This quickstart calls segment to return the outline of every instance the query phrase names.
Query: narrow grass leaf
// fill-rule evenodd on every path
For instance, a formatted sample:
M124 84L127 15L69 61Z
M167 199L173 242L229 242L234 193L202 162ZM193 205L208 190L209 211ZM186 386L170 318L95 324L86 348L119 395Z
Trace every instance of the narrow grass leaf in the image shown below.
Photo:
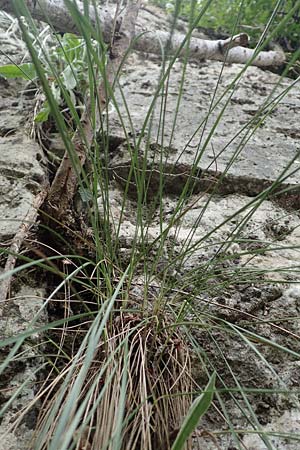
M37 75L33 64L31 63L26 63L18 65L16 64L11 64L0 66L0 75L1 75L6 78L10 79L11 78L22 78L26 80L30 80L35 79Z
M209 382L203 394L200 395L193 403L184 421L173 445L171 450L182 450L186 441L198 425L199 421L206 412L212 403L215 386L215 380L216 376L215 371L210 378Z

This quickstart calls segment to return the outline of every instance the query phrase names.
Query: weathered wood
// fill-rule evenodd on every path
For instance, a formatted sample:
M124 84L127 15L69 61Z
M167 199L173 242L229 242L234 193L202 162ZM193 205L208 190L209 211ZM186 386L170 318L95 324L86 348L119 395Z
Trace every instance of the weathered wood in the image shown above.
M248 43L247 35L243 34L234 37L231 41L229 52L224 51L224 48L228 47L228 40L218 40L216 41L191 38L189 48L189 54L191 58L200 60L207 59L211 59L223 61L230 63L246 63L254 56L254 50L244 48ZM33 18L40 20L49 21L59 31L76 33L76 27L65 5L63 0L24 0ZM170 33L159 30L154 32L146 32L140 35L133 43L134 48L140 51L157 54L161 54L161 46L170 45L170 53L176 54L186 36L177 32L173 34L171 43L169 42L170 38ZM101 28L104 41L109 44L111 36L111 31L115 28L117 32L121 23L121 18L115 22L108 9L100 7L97 11L98 22ZM283 51L278 50L274 51L262 51L250 64L261 67L274 66L279 66L285 62L285 55ZM12 0L0 0L0 9L9 13L14 13ZM90 7L89 13L91 25L96 27L97 23L94 8ZM83 11L83 3L77 0L78 10ZM137 30L139 35L141 30Z
M77 32L76 26L63 0L24 0L24 3L27 7L30 13L34 19L49 22L54 26L57 31L61 31L73 33ZM103 7L99 7L97 10L97 20L101 28L104 41L109 42L111 35L113 24L113 20L109 11ZM15 14L13 2L12 0L0 0L0 9L8 13ZM96 26L96 20L94 6L89 6L89 14L90 20L93 26ZM80 12L84 13L84 7L82 2L78 0L77 5Z

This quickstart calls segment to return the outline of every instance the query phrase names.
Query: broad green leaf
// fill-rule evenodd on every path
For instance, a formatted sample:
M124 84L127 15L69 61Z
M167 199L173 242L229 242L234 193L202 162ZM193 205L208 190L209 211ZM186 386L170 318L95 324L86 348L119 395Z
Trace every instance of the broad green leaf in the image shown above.
M22 78L26 80L31 80L37 77L36 72L33 64L31 63L24 63L26 64L22 64L18 65L12 64L0 66L0 75L4 76L6 78Z
M48 119L50 112L50 108L48 102L45 102L42 109L41 110L35 117L34 120L36 123L42 123L48 120Z
M182 450L186 441L197 426L201 418L206 412L210 406L212 402L214 393L215 385L215 380L217 374L213 373L208 383L204 392L198 398L194 400L187 415L184 420L180 430L172 447L172 450Z

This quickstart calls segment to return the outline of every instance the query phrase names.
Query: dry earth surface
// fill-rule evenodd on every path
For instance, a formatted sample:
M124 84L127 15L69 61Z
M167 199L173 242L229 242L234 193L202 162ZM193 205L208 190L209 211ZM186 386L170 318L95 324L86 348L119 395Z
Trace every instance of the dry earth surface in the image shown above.
M175 128L173 125L184 62L177 61L170 75L168 93L164 98L166 115L163 131L159 125L160 97L153 115L151 132L146 128L142 141L140 160L146 157L149 174L151 221L148 226L148 239L154 241L161 231L160 218L162 214L164 228L168 224L188 176L192 173L194 192L184 206L189 210L169 232L170 247L166 245L162 268L189 242L195 245L195 250L175 268L174 276L179 279L202 264L209 263L219 251L219 242L235 233L237 222L249 212L245 206L280 176L282 171L300 149L300 90L288 79L279 80L278 75L252 67L246 70L237 84L232 81L244 67L239 65L223 66L218 62L204 61L199 64L191 62L186 65L186 76ZM262 335L277 344L299 352L300 321L300 280L295 269L300 260L300 193L299 174L300 162L298 154L281 185L297 187L292 191L257 203L257 209L240 233L240 243L223 247L225 257L220 259L220 273L199 289L199 294L193 303L194 318L206 314L212 314L231 323ZM44 157L38 144L29 138L25 124L32 103L22 92L25 85L0 78L0 239L2 245L7 245L15 234L46 174L43 162ZM233 386L233 374L247 388L300 389L300 360L257 342L257 347L269 364L264 362L249 344L220 328L209 332L200 328L191 330L228 386ZM39 376L35 371L40 363L39 351L32 345L24 348L25 358L9 368L1 382L0 408L26 380L26 387L5 414L0 427L0 450L24 449L30 440L36 417L33 410L13 433L9 430L18 413L33 398ZM125 67L121 84L131 115L133 130L128 120L121 95L117 93L122 116L130 132L139 135L162 70L159 58L134 53ZM275 431L279 434L270 438L274 449L297 450L300 442L283 439L281 432L300 433L299 396L276 393L258 393L250 399L262 431ZM2 339L24 330L43 301L45 293L43 287L31 288L32 283L21 280L13 286L10 300L0 305L0 333ZM114 111L111 115L111 189L110 193L113 218L117 224L121 215L124 179L128 176L131 156L124 142L124 134L117 115ZM133 242L136 228L136 187L133 179L130 186L131 199L123 216L119 237L125 258ZM223 283L227 271L239 273L246 264L255 271L268 268L270 272L261 283ZM238 404L228 395L223 398L232 426L239 429L250 428L241 410L246 400L241 397ZM217 431L229 430L217 407L210 409L199 430ZM143 11L141 21L144 26L166 26L164 18L157 9ZM261 450L268 448L256 434L241 435L242 449ZM163 210L153 209L153 199L157 193L160 169L165 183ZM225 433L217 439L222 450L233 450L238 448L233 437ZM194 448L216 449L216 443L209 437L199 436ZM205 141L221 109L227 102L227 108L206 149ZM289 91L264 119L271 98L275 98L284 88ZM220 100L204 127L199 128L209 109L213 95ZM200 386L205 384L206 376L200 364L195 364L195 377ZM15 47L4 41L6 54L18 60ZM266 248L266 242L270 248L250 258L246 251L252 248ZM261 111L261 122L246 126L257 111ZM203 244L200 239L226 220L225 225L212 233ZM151 145L147 155L143 154L148 138ZM227 167L234 153L238 155L233 164ZM276 270L285 267L285 272L276 275ZM6 57L0 56L0 63L7 63ZM239 218L231 216L240 209ZM199 159L199 147L204 151ZM242 149L240 142L246 142Z

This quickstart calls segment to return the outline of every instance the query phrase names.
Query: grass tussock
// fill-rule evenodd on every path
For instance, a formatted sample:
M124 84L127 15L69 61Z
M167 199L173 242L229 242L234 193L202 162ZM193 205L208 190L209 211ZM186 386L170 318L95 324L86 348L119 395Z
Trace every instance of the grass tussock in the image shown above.
M105 335L95 346L89 367L85 374L85 380L75 394L76 383L86 365L85 354L78 358L74 367L74 360L50 384L43 392L44 398L36 432L37 436L43 436L38 448L55 448L53 442L60 448L67 448L71 445L78 449L111 449L118 448L126 450L140 448L149 450L170 448L190 407L193 382L191 375L191 362L188 348L179 332L169 327L167 321L154 317L144 319L138 314L121 314L107 323ZM57 442L55 437L66 408L69 412L67 417L63 418L65 430L74 429L72 435L68 435L68 445L64 434ZM62 380L71 373L67 386L61 386ZM52 413L54 407L57 412L54 417ZM53 421L49 425L49 417L53 417ZM186 449L191 448L187 443ZM72 405L69 411L70 400Z
M219 189L248 143L298 81L282 89L279 81L261 100L261 106L239 130L234 130L220 151L216 154L212 140L250 63L237 70L233 80L224 87L221 82L224 64L201 117L193 117L196 132L187 138L178 160L170 162L185 92L185 84L189 74L188 47L192 32L209 5L209 0L194 18L195 1L191 0L191 15L187 35L177 53L172 57L162 48L161 63L157 70L157 83L151 87L151 100L142 126L137 130L119 77L130 53L129 49L110 83L107 70L111 55L99 29L94 30L72 1L65 4L80 30L80 37L70 34L60 37L50 28L42 32L35 26L23 2L15 2L21 32L28 51L25 63L17 66L21 77L28 81L36 99L31 131L49 157L50 181L55 180L57 166L61 166L62 154L53 154L49 144L53 137L69 162L77 192L59 217L50 218L49 208L41 212L38 233L42 241L34 240L29 251L18 255L18 265L8 274L0 274L0 281L9 276L22 281L22 275L31 276L36 284L46 286L43 306L22 331L0 342L5 352L0 374L19 361L31 362L32 355L23 350L24 343L31 345L33 336L39 336L38 355L44 362L42 379L33 399L15 415L7 432L15 431L31 408L38 413L37 424L28 448L36 450L190 450L201 418L212 405L217 422L209 422L211 429L205 430L209 440L216 448L227 439L227 448L246 448L243 441L245 434L256 434L268 450L273 450L272 433L265 431L255 405L256 395L261 395L261 404L269 400L268 395L292 395L288 385L280 380L278 360L300 357L299 352L289 340L277 342L274 329L292 335L287 326L299 319L290 316L281 328L283 317L273 319L260 315L260 309L281 297L272 288L264 292L262 286L295 280L299 273L298 259L289 266L262 265L261 261L272 252L273 260L286 251L299 253L299 245L273 239L267 239L260 222L250 236L246 232L256 214L273 195L291 188L281 184L300 169L294 168L300 151L294 153L277 179L256 195L242 200L234 198L234 208L226 215L219 214L221 198L229 199L228 191ZM228 164L209 189L201 177L203 155L212 146L214 162L233 148ZM110 165L111 160L120 149L131 156L118 174ZM172 178L187 150L194 152L182 178ZM252 380L244 379L238 352L242 352L252 372ZM268 40L258 43L257 52L264 48L276 31L269 32L269 21L264 33ZM169 124L168 103L176 95L173 123ZM4 415L23 389L22 385L1 410ZM181 71L176 91L169 92L173 73ZM178 0L171 27L172 36L180 8ZM187 50L174 71L175 61L185 45ZM261 372L269 384L254 385ZM38 317L46 311L49 321L42 326ZM171 198L166 201L170 180L175 187ZM132 299L136 280L141 294ZM294 225L287 233L292 234L299 225ZM198 379L193 375L195 359ZM3 247L3 256L10 253Z

